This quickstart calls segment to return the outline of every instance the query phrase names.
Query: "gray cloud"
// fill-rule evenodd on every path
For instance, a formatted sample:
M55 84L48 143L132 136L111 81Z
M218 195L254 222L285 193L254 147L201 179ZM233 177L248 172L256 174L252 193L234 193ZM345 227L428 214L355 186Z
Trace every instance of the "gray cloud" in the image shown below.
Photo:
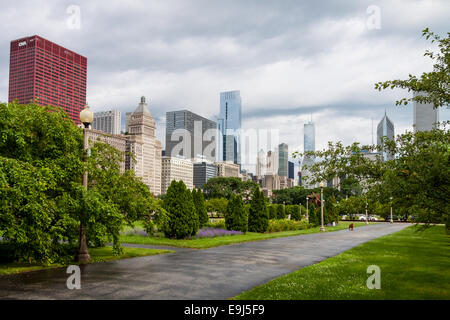
M370 142L371 131L363 130L373 117L376 124L386 108L399 130L410 128L412 123L412 109L394 107L394 101L408 93L398 91L377 93L372 86L377 81L406 77L410 73L418 73L431 69L431 64L421 55L430 45L420 37L422 28L428 27L441 34L447 33L450 2L442 0L391 1L387 0L317 1L239 1L183 0L153 1L114 1L2 1L0 19L5 27L0 35L0 101L7 101L9 53L9 41L32 34L37 34L86 56L88 60L88 101L95 111L110 108L117 108L125 112L135 109L141 95L147 96L150 102L149 106L158 123L158 134L163 141L164 117L167 110L188 109L211 118L218 114L220 90L240 89L243 100L244 126L257 128L269 125L277 126L273 118L281 125L296 126L296 131L282 128L283 139L293 146L302 146L301 128L312 112L317 125L318 146L332 138L351 143L353 139ZM73 3L81 7L81 30L71 30L66 27L66 8ZM369 30L366 25L368 15L366 10L372 4L381 9L381 29ZM450 111L442 110L441 119L448 119Z

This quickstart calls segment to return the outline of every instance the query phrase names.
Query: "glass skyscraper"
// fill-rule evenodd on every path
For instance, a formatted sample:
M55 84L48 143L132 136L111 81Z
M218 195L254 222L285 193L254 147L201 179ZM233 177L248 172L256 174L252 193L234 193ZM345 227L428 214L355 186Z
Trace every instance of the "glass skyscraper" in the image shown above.
M221 158L218 160L225 161L231 161L236 164L241 164L241 149L240 132L242 125L242 105L240 91L236 91L220 92L220 114L218 122L218 126L221 131L223 138L221 142L222 146L221 148L222 152Z

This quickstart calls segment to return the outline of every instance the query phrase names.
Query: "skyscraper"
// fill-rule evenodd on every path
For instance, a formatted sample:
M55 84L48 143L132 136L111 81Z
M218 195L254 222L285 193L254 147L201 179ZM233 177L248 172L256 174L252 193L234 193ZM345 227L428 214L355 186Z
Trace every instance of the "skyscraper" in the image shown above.
M256 177L259 179L261 179L266 173L267 160L267 156L265 152L261 149L258 153L257 155L256 168Z
M173 111L166 113L166 156L173 157L178 156L182 156L188 159L193 159L199 157L203 157L212 162L216 161L217 144L216 140L217 136L217 123L187 110Z
M204 161L202 162L198 162L193 164L193 183L196 188L202 188L203 186L209 179L214 178L217 176L217 167L213 163L209 163L209 162Z
M436 123L439 122L439 112L438 108L434 108L431 103L419 103L414 100L414 132L421 131L428 131L433 129L436 127ZM414 92L414 97L418 95L418 93ZM422 93L419 95L423 95Z
M105 133L112 134L120 134L121 130L121 112L118 110L111 110L109 111L98 112L94 113L94 117L92 125L92 129L99 130Z
M220 109L219 124L223 138L220 148L223 151L221 161L232 161L237 164L241 164L241 149L240 132L242 125L242 105L240 91L229 91L220 93Z
M304 124L304 152L311 151L315 151L315 124L311 121ZM308 168L304 168L303 166L309 166L313 165L315 161L314 157L308 156L305 155L303 159L302 168L302 182L305 187L313 187L313 184L312 184L306 180L310 177L310 173Z
M86 102L87 58L54 43L36 35L27 37L11 41L10 48L9 90L8 101L11 102L16 99L21 103L26 104L32 101L44 106L49 105L58 106L64 109L76 124L80 124L79 114Z
M156 125L154 119L147 106L145 97L141 97L141 101L135 111L131 114L128 125L129 129L129 135L127 135L127 152L135 155L135 163L129 155L126 156L126 170L131 169L135 171L136 176L141 177L143 182L148 186L151 192L157 195L161 193L161 142L156 139Z
M393 140L395 136L394 131L394 125L390 119L387 116L385 110L385 115L379 123L377 127L377 145L380 146L382 145L382 137L386 137L391 140ZM382 153L382 157L384 162L385 161L390 160L394 158L393 154L383 150Z
M162 194L166 193L168 188L173 180L179 181L182 180L188 189L192 190L194 185L193 184L193 165L192 160L178 157L170 157L166 156L162 158L162 167L161 190Z
M294 162L288 161L288 178L291 179L295 179L295 175L294 170L295 172L295 166Z
M288 156L289 158L288 149L288 145L284 143L280 143L278 147L278 158L279 156L278 165L278 174L279 176L288 177Z

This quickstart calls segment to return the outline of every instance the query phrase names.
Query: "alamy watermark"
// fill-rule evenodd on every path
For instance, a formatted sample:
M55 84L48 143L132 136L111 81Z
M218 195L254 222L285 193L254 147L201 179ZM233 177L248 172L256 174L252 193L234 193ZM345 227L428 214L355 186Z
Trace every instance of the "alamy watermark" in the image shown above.
M239 155L239 164L246 166L255 166L258 161L258 156L263 149L266 154L269 150L276 154L280 142L278 129L232 129L222 130L214 128L204 130L202 121L194 121L193 130L189 130L182 128L174 129L167 138L166 156L175 157L195 158L200 157L212 161L220 161L227 160L235 154ZM271 163L274 171L278 171L278 162Z
M66 271L66 273L71 274L68 278L66 282L66 284L67 288L71 290L76 289L81 289L81 271L79 266L77 265L69 265Z
M366 282L366 285L368 289L381 289L381 271L379 266L375 265L369 265L367 269L367 274L371 274L368 278Z
M66 12L68 15L66 22L67 28L73 30L77 30L81 29L81 11L80 6L76 5L71 5L66 8Z
M372 30L377 30L381 29L381 9L379 6L375 5L371 5L367 7L366 12L368 16L366 20L366 25L367 29Z

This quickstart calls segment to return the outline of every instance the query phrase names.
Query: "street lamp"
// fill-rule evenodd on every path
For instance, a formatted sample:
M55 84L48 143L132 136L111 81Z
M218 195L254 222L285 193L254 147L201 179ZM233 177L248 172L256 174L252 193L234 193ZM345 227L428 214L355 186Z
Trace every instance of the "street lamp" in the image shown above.
M306 196L306 221L309 222L308 209L308 196Z
M390 200L390 223L393 223L393 218L392 203L393 198L391 195Z
M76 259L79 263L84 264L90 262L90 257L86 241L86 226L80 221L80 234L79 245ZM84 157L85 161L87 161L88 137L88 133L87 131L89 127L93 120L93 113L87 104L84 109L80 113L80 120L84 126L83 131L83 135L84 139L83 148L85 152ZM88 174L86 170L83 175L83 185L86 191L87 190L88 180Z
M321 224L320 231L325 231L324 225L324 221L323 204L323 191L324 183L322 182L320 183L321 193Z
M368 203L366 200L366 207L365 211L366 217L366 224L368 224Z

